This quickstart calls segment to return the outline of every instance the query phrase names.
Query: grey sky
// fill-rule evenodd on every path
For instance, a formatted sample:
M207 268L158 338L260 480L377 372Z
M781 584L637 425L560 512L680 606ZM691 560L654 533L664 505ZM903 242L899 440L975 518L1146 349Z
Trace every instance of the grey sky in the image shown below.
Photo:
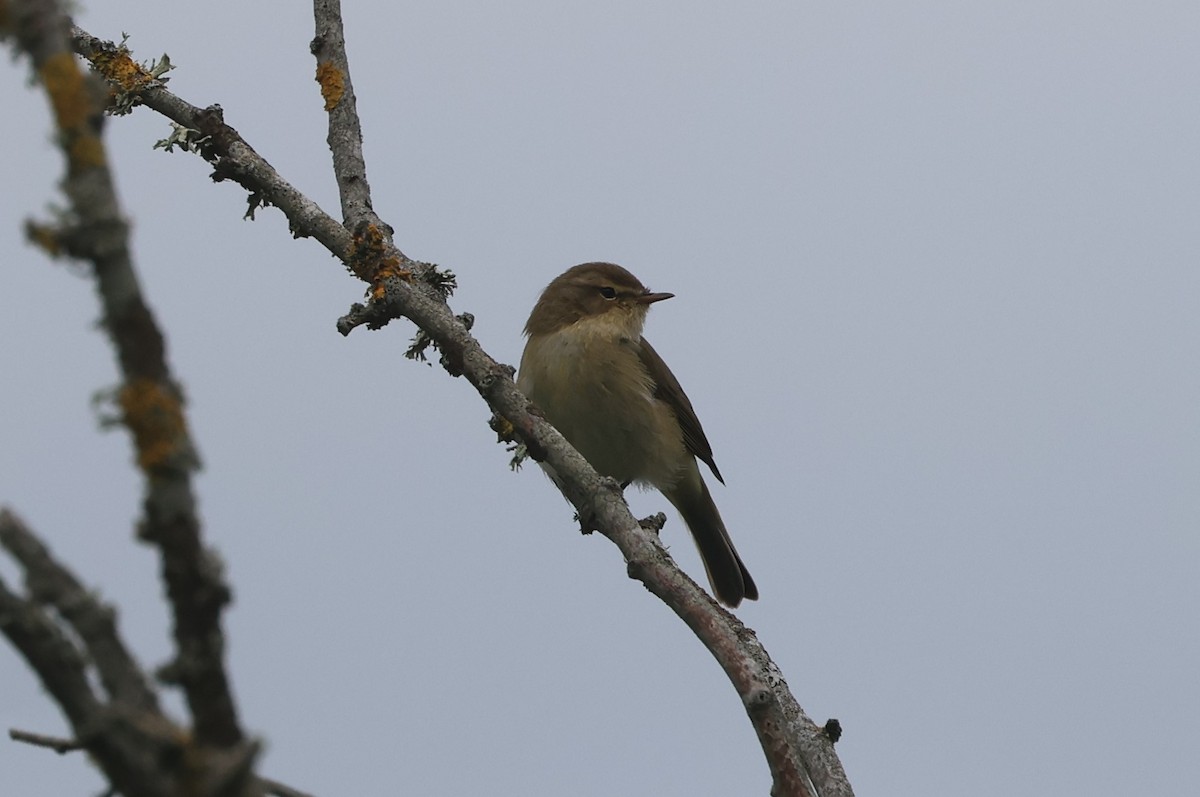
M840 755L859 795L1188 794L1200 732L1200 362L1200 104L1200 5L1182 2L1042 2L994 3L665 3L343 4L376 209L396 227L400 248L459 274L455 310L475 313L477 336L496 358L517 362L524 319L543 284L578 261L612 259L676 298L653 308L647 332L695 402L728 484L713 493L763 596L737 613L758 633L811 717L843 721ZM109 125L109 139L147 293L165 328L207 469L199 482L208 535L228 562L237 600L228 618L231 665L244 722L269 742L264 773L316 794L765 795L770 780L744 711L716 665L670 613L626 576L614 546L573 531L570 510L535 467L513 476L469 385L401 358L411 327L339 337L333 323L363 291L316 243L291 240L277 211L243 223L243 192L210 182L200 159L150 150L169 125L142 109ZM51 203L60 170L43 97L27 89L25 63L0 70L7 111L0 116L0 340L0 494L121 612L123 629L148 664L170 651L154 556L130 541L140 490L124 435L98 433L88 397L116 379L89 285L20 243L19 220ZM128 31L137 57L172 56L172 89L195 104L221 103L230 123L300 189L336 213L306 4L137 4L90 3L79 23L109 39ZM100 779L83 759L0 743L0 771L26 795L95 793ZM0 725L56 734L65 727L24 665L6 645L0 652ZM683 526L672 513L663 536L692 575L703 576ZM658 494L633 495L637 514L670 509Z

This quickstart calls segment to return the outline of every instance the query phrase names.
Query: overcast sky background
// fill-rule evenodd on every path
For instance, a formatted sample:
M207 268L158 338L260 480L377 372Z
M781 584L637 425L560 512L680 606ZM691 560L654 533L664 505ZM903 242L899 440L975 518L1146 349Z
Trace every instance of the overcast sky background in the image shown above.
M1200 4L1183 2L638 3L346 3L347 34L376 209L395 226L400 248L458 273L454 310L473 312L482 345L502 362L519 361L522 325L542 286L569 265L611 259L677 299L653 307L647 333L691 395L728 482L713 494L763 596L737 612L759 634L812 719L843 721L839 752L858 795L1194 794L1200 738L1200 112ZM311 240L292 241L277 210L244 223L245 193L231 184L212 185L200 158L151 150L169 124L145 109L110 123L108 138L146 292L165 330L206 468L198 483L207 534L227 563L237 599L227 617L230 665L244 723L269 744L261 772L318 795L766 795L769 771L734 690L688 629L626 574L612 544L576 533L570 509L535 467L513 475L469 384L402 358L412 325L340 337L333 326L364 289ZM26 62L0 68L0 264L0 500L14 508L121 613L122 628L148 666L170 655L169 634L153 552L131 542L141 489L124 432L101 433L88 398L116 380L91 285L21 242L20 222L55 202L61 168L43 95L28 89ZM171 88L193 104L211 104L297 187L337 214L306 4L89 2L76 19L94 35L129 35L138 58L172 57ZM97 794L102 781L84 759L0 742L5 789L25 795ZM65 724L21 659L0 645L0 726L65 734ZM703 574L683 526L672 513L663 537L691 575ZM633 493L635 514L670 509L658 494Z

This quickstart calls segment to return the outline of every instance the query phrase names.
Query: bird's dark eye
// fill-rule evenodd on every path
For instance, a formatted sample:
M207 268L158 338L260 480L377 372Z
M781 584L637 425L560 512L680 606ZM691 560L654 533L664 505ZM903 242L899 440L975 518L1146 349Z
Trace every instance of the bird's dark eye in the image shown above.
M614 288L609 286L605 286L600 288L600 292L602 296L606 299L611 300L616 298L616 292Z

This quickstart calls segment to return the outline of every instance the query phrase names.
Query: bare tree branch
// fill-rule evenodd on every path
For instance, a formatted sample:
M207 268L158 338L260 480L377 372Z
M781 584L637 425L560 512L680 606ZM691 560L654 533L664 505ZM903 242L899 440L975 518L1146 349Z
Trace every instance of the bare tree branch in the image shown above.
M9 729L9 735L12 740L26 743L36 746L48 748L53 750L61 755L66 753L85 749L81 743L72 739L66 739L38 734L17 729Z
M12 740L50 749L61 755L85 749L84 745L77 740L51 736L15 729L9 729L9 735ZM276 797L313 797L309 794L272 779L259 777L257 781L262 793Z
M70 22L53 0L13 0L14 30L50 98L68 166L64 190L70 200L72 254L89 262L103 308L103 325L115 349L123 380L117 396L122 421L132 434L139 464L145 478L145 495L138 536L160 548L163 577L173 612L177 658L169 672L182 686L195 723L196 740L204 745L235 746L243 740L225 670L220 615L231 596L215 554L203 544L191 476L200 466L188 430L182 393L170 372L165 353L165 341L141 293L128 244L128 227L119 209L103 145L88 120L96 110L84 87L84 76L71 52Z
M86 591L71 572L57 562L46 548L13 512L0 507L0 543L24 568L28 591L37 603L55 608L77 633L99 674L105 690L112 699L138 710L160 713L157 696L141 669L117 633L114 610Z
M58 627L49 614L32 600L26 600L14 593L0 579L0 629L35 671L46 689L55 699L74 726L78 727L94 724L102 705L88 682L84 657L71 641Z
M235 130L224 123L222 109L218 106L200 108L184 101L165 89L164 84L134 60L127 49L96 37L76 27L71 33L75 51L84 57L117 91L122 103L143 103L183 128L177 140L179 145L198 153L214 167L211 177L216 182L233 179L250 193L250 216L256 207L271 205L283 211L296 237L313 237L340 259L349 264L354 257L354 241L346 229L284 179Z
M317 61L316 78L321 90L329 120L327 141L333 156L334 174L338 185L344 226L351 231L365 225L375 225L385 230L390 243L392 230L378 218L373 209L362 148L363 135L356 107L356 99L351 79L341 15L340 0L315 0L314 7L316 33L310 48Z
M56 622L37 594L24 599L15 594L0 579L0 633L4 634L30 665L71 722L80 746L90 752L114 788L130 797L138 794L156 797L170 795L179 777L188 737L153 706L112 701L107 703L94 693L87 676L87 662L93 651L81 650ZM27 579L34 584L66 571L10 510L2 509L0 513L0 543L27 567ZM101 633L94 637L100 642L102 655L111 653L111 642ZM77 609L84 617L95 614L100 607ZM32 736L15 733L12 738L33 743ZM45 744L51 747L64 751L61 745ZM87 645L87 637L80 633L81 640Z

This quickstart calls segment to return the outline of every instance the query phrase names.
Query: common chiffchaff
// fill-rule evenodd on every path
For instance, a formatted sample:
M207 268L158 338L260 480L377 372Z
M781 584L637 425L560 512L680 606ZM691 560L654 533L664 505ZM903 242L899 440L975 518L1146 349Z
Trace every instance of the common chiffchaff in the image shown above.
M735 608L744 599L758 599L758 590L732 543L698 467L697 458L705 463L722 483L710 446L690 401L669 368L641 334L650 304L673 297L670 293L653 293L628 271L616 264L595 262L575 266L554 279L542 293L524 328L528 339L521 362L517 385L600 474L611 477L624 486L633 483L658 489L676 507L694 537L714 593L720 601Z

